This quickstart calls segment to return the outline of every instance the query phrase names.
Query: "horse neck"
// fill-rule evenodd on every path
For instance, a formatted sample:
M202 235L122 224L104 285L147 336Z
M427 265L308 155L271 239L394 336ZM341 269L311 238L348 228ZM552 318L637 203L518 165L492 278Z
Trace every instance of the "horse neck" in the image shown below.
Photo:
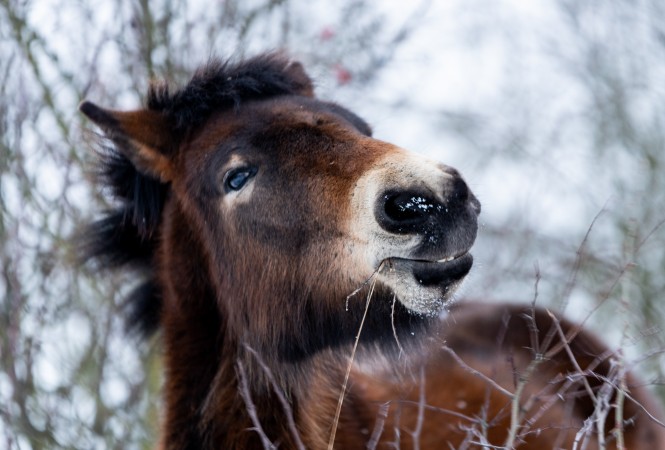
M176 211L170 211L170 218L163 231L162 247L158 256L160 280L164 292L162 320L166 370L165 391L166 413L162 439L164 449L207 448L264 448L260 433L255 430L260 426L267 439L285 449L299 448L300 433L312 436L325 434L320 421L312 420L312 414L319 416L319 412L312 410L311 405L321 405L321 397L327 397L326 405L332 403L333 393L341 383L342 374L316 370L314 361L268 368L260 354L248 347L238 338L229 334L229 327L219 309L216 293L205 269L207 257L202 244L188 221ZM305 448L316 448L322 445L307 442ZM335 407L333 403L324 409L334 412ZM314 372L326 375L315 380ZM328 387L333 379L336 388ZM318 360L326 361L326 355L322 355ZM303 403L307 403L311 406L303 409ZM312 390L312 383L319 387ZM294 433L294 426L300 430Z

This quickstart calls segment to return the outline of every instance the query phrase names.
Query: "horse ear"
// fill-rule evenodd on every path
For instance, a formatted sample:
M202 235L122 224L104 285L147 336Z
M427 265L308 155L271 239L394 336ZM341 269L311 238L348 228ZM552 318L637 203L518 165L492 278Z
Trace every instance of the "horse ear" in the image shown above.
M175 138L172 133L173 127L168 118L159 112L148 110L124 111L115 111L104 109L90 102L86 101L79 106L79 110L103 130L106 135L117 144L120 151L133 163L137 170L147 175L158 178L164 182L172 181L173 171L173 166L169 155L172 154Z
M290 78L295 82L297 93L300 95L314 98L314 89L312 81L305 71L303 66L300 62L294 61L290 61L286 67L286 71Z

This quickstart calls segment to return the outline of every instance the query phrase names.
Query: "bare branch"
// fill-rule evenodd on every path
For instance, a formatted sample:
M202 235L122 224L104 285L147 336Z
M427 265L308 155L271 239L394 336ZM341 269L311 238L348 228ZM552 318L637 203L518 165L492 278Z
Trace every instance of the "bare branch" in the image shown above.
M250 352L259 364L271 384L273 390L277 396L282 408L285 413L289 429L295 441L296 447L300 450L305 450L305 447L301 439L294 420L293 411L290 404L276 380L272 372L257 352L247 344L245 344L245 349Z
M380 406L378 411L377 418L374 429L371 435L370 439L367 444L367 450L375 450L378 444L384 428L385 422L387 418L390 406L390 403L385 403Z
M261 440L264 449L269 450L276 450L277 448L270 440L265 433L258 417L256 407L252 400L245 369L242 363L238 361L236 366L240 384L239 389L240 394L243 399L247 411L254 426L253 431L257 432Z
M456 362L465 370L469 372L473 375L480 378L501 393L511 399L515 395L498 384L493 380L481 372L473 368L464 362L455 351L451 348L447 346L443 346L442 349L451 355Z

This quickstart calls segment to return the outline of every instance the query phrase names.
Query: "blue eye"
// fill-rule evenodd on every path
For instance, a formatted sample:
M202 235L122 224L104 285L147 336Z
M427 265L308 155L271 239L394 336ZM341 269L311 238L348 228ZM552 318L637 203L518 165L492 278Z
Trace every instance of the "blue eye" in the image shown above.
M242 168L231 169L226 175L224 179L224 187L227 192L232 191L238 191L242 189L246 184L256 173L258 169L251 167L240 167Z

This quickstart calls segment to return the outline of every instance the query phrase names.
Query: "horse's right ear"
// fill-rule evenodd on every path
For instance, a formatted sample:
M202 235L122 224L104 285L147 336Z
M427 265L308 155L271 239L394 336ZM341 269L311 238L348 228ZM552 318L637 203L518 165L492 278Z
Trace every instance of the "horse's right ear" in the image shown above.
M78 107L80 111L101 128L106 135L115 142L121 152L133 163L137 170L165 182L172 181L173 167L170 156L175 152L176 138L173 134L174 127L169 118L158 112L149 110L121 111L116 111L104 109L91 102L85 101Z

